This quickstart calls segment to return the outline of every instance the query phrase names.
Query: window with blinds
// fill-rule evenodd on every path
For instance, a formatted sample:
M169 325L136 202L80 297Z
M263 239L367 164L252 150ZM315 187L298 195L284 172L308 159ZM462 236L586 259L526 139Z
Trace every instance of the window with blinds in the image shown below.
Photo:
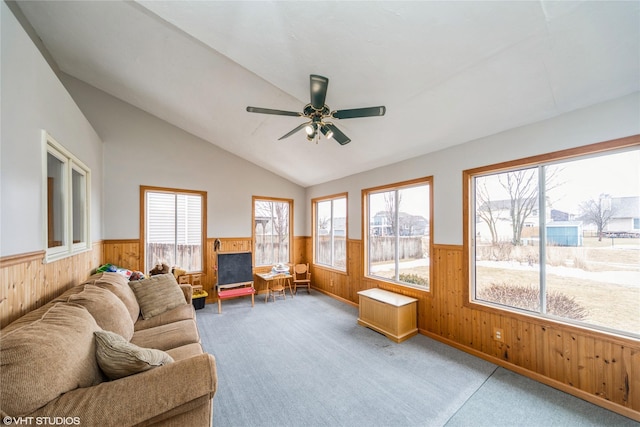
M145 259L145 271L151 270L155 265L165 263L171 267L176 266L191 272L203 271L204 239L204 214L206 203L206 193L182 190L160 190L147 188L144 192L145 213L144 218L145 230L144 237Z

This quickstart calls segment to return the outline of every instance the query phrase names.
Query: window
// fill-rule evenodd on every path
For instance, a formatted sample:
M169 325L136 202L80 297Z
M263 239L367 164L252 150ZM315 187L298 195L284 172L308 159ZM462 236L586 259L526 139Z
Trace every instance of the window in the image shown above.
M640 230L637 220L640 216L640 146L636 145L604 153L601 148L584 148L574 156L548 155L523 164L511 163L508 168L491 167L467 172L471 185L470 248L472 297L475 302L511 309L538 316L633 336L640 337L640 250Z
M204 259L206 232L206 192L187 190L167 189L141 186L141 196L144 203L142 215L144 219L143 236L144 247L145 271L150 271L157 264L165 263L171 267L177 266L189 272L198 272L205 271L204 264Z
M253 235L255 258L255 265L260 266L273 265L277 263L291 263L290 250L292 246L292 222L290 217L293 205L293 200L253 197Z
M314 212L314 263L344 271L346 271L346 252L347 230L347 199L346 193L338 195L312 200Z
M44 227L46 246L46 261L63 258L72 254L90 249L89 223L90 213L90 169L43 130L43 143L45 147L46 159L44 163L46 181L43 185L44 200L47 207Z
M432 195L432 179L429 177L382 187L363 190L364 207L363 211L366 234L366 250L365 259L368 276L421 289L429 289L430 271L430 256L432 213L431 203Z

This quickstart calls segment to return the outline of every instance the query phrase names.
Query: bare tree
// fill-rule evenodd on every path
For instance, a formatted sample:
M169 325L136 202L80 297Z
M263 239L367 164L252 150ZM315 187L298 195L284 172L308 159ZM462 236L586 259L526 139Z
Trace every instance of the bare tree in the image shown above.
M479 218L488 225L491 236L491 241L493 245L497 244L499 238L497 230L497 222L500 218L500 209L494 209L494 204L491 200L490 193L487 188L485 179L481 184L476 179L476 183L480 185L476 185L476 211Z
M329 226L331 219L330 217L322 217L318 219L318 228L321 230L329 230Z
M273 217L273 228L277 239L278 245L276 259L273 261L278 262L288 261L288 252L284 250L286 240L287 242L289 231L289 206L287 203L279 202L271 202L272 204L274 214Z
M525 169L506 173L499 176L499 183L508 191L510 198L510 202L509 213L512 220L512 245L520 245L522 232L526 220L531 214L537 204L538 192L538 188L537 169Z
M513 245L521 245L522 233L526 219L531 215L538 204L539 189L537 168L531 168L514 171L499 175L499 183L508 191L510 198L510 216L512 220L512 241ZM561 169L557 167L545 167L545 191L549 191L561 184L556 179ZM538 215L545 215L544 210Z
M604 229L605 229L615 212L611 205L611 196L608 194L601 194L598 199L593 199L582 202L579 206L582 218L589 223L596 224L598 236L598 241L601 241Z
M397 191L388 191L383 194L385 206L385 214L387 218L387 223L391 230L391 235L395 235L398 227L397 220L398 216L395 208L399 209L401 202L401 194ZM396 204L396 196L398 200Z

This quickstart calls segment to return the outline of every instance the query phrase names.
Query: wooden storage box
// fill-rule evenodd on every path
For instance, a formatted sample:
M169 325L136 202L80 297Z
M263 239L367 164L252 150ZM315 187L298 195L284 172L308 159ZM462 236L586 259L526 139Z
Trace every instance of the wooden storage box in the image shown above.
M398 294L377 288L358 292L359 296L359 313L358 324L367 327L385 335L390 339L399 343L417 334L417 299Z

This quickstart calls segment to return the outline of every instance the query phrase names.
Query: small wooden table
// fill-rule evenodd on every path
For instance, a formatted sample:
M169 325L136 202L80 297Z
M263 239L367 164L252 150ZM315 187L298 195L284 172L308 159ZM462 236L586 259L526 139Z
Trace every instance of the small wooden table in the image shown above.
M374 288L358 292L359 296L359 313L358 324L367 327L385 335L388 338L398 343L410 338L418 333L417 322L417 299L377 288Z
M276 276L283 276L287 280L291 295L293 298L293 292L291 286L291 279L293 276L288 272L280 272L282 273L274 272L269 272L267 273L256 273L257 276L264 280L267 286L267 293L265 298L265 302L267 302L269 294L269 282L273 280Z

